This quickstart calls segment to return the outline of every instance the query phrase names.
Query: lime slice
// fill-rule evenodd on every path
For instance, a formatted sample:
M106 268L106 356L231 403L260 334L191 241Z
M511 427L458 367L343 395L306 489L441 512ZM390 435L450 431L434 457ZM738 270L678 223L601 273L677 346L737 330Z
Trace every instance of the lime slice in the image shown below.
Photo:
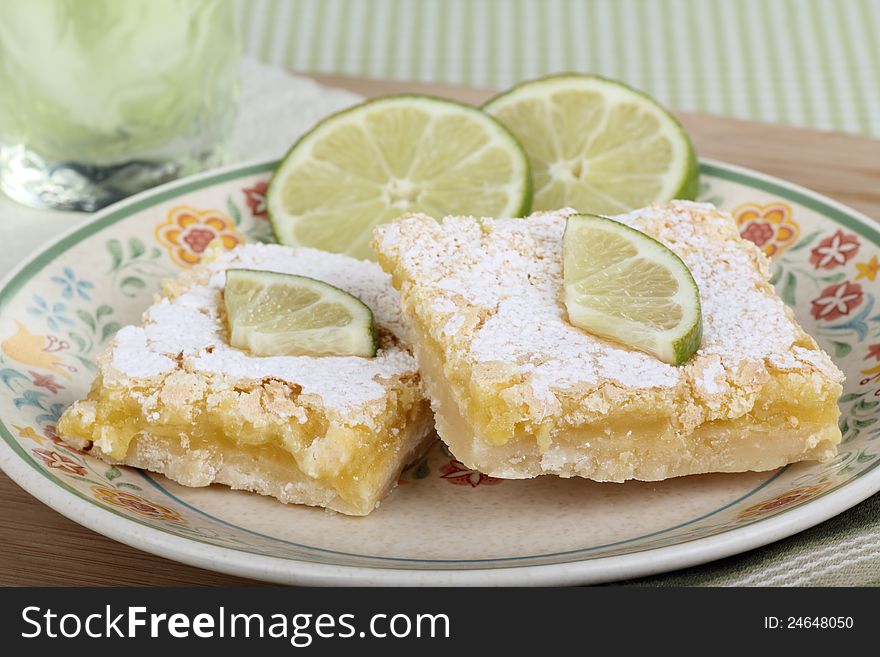
M621 83L592 75L568 74L543 78L522 84L490 100L483 109L510 128L529 156L534 184L533 210L549 210L565 207L598 214L619 214L657 202L665 202L672 199L693 199L697 193L698 165L691 142L680 124L662 107L649 97Z
M370 244L373 227L408 212L420 212L439 218L450 214L506 217L527 215L530 207L531 185L528 160L520 145L500 123L474 107L427 96L406 95L385 97L362 104L325 119L294 144L275 172L266 197L275 237L281 244L307 246L372 260Z
M378 342L374 319L370 308L356 297L327 283L303 276L244 269L227 270L224 297L231 345L259 356L307 355L314 356L375 356Z
M681 365L699 348L702 335L701 307L698 288L688 268L675 253L659 242L639 231L608 218L589 215L572 215L568 220L563 240L563 258L565 303L571 323L596 335L619 342L628 347L646 352L669 364Z

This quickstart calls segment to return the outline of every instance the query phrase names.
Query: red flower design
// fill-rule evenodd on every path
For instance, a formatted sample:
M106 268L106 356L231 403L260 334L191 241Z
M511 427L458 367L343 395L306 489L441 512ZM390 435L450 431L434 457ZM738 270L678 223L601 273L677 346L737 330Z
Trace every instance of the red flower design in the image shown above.
M53 394L64 388L61 384L54 380L54 376L52 374L44 375L33 371L29 371L35 386L44 388L48 390Z
M187 522L177 511L134 494L125 491L99 486L92 486L95 497L99 500L117 507L129 510L142 516L153 519L169 521L186 524Z
M774 237L774 231L770 224L765 222L752 222L742 231L741 236L745 239L750 241L760 247L764 245Z
M830 286L824 289L819 296L811 302L812 306L811 313L815 318L830 321L847 315L862 303L864 295L860 284L847 281Z
M495 485L501 483L501 479L495 478L466 467L462 462L453 459L447 464L441 468L441 477L447 480L449 483L457 485L468 485L474 488L482 484L491 485Z
M204 252L208 245L215 238L215 233L211 230L199 228L195 228L187 232L183 240L191 249L195 253L200 254Z
M739 513L739 519L750 519L759 517L773 511L799 503L816 496L831 486L831 482L824 482L816 485L798 487L764 502L751 506Z
M266 199L266 194L268 187L268 181L264 180L255 183L253 187L241 189L245 196L245 201L253 216L268 219Z
M32 451L34 455L46 464L50 469L57 469L70 474L81 476L85 476L88 474L86 468L67 456L54 451L41 448L34 448Z
M775 202L763 206L753 203L748 203L738 206L732 213L740 230L741 237L755 243L768 258L774 258L795 243L800 233L800 229L793 217L791 207L781 202Z
M865 360L872 358L876 360L880 360L880 344L874 344L868 346L868 352L864 359Z
M217 210L208 210L200 211L188 206L176 206L169 211L166 220L155 228L156 239L170 252L173 261L183 267L190 267L199 263L208 245L215 239L223 249L229 250L243 243L245 239L238 231L232 218L225 213Z
M832 269L845 264L857 254L860 246L857 238L853 235L844 233L839 229L831 236L819 242L817 246L812 249L809 261L816 269Z

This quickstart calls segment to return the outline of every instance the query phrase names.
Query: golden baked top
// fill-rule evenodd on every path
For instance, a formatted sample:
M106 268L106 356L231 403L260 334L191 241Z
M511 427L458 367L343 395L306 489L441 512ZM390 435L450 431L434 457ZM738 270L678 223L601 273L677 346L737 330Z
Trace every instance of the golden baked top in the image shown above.
M442 348L448 367L469 369L473 385L506 389L529 404L532 417L559 412L561 398L580 398L608 384L622 391L677 389L717 409L766 383L771 370L811 373L839 382L843 375L795 321L769 283L769 263L757 247L741 238L732 217L707 204L677 201L665 206L652 206L615 218L656 238L677 253L689 267L700 290L704 325L702 347L685 365L677 367L594 336L568 323L562 299L562 238L569 210L541 213L522 219L478 219L470 217L446 217L441 224L422 215L409 215L376 229L374 247L382 264L401 291L405 308Z
M145 313L143 326L126 326L119 332L102 364L103 385L142 385L145 380L159 380L174 372L184 371L223 380L225 385L273 380L295 385L303 396L336 411L360 408L385 396L388 383L416 376L417 363L401 340L401 319L398 293L392 287L388 276L374 263L306 248L294 249L275 245L253 244L218 254L217 259L166 283L166 296L158 299ZM375 358L290 356L264 357L253 356L230 346L227 339L222 300L225 272L228 268L248 268L309 276L329 283L357 296L372 309L382 338L379 352Z

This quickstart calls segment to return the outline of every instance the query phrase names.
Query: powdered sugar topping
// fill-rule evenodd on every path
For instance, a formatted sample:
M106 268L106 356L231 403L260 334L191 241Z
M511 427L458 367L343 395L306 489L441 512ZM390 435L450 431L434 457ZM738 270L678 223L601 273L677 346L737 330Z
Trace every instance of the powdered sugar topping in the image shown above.
M228 345L221 312L225 272L228 268L246 268L309 276L324 281L355 295L371 308L379 328L401 336L401 320L398 294L391 285L389 277L375 264L341 255L303 248L295 250L275 245L253 244L222 254L217 261L205 266L207 282L195 284L173 300L163 299L147 311L145 325L141 327L124 327L117 336L112 355L112 367L125 376L139 378L155 377L173 371L180 363L192 371L223 375L232 380L258 381L265 378L275 378L301 386L303 395L318 395L324 405L341 410L357 408L385 395L382 380L417 372L416 362L406 349L396 344L381 349L375 358L343 357L255 357Z
M444 336L466 350L472 365L497 363L532 388L533 397L553 405L555 393L587 388L605 380L630 388L666 388L689 382L700 395L711 396L720 392L725 373L734 377L749 370L744 363L788 369L814 367L841 378L825 353L792 347L804 336L767 283L767 262L757 249L740 239L733 218L709 205L675 201L666 207L655 206L615 218L660 240L675 251L689 267L700 290L705 333L700 351L683 367L670 366L646 354L598 338L568 323L562 299L562 238L569 210L537 214L525 219L481 220L465 217L446 217L441 225L416 215L377 229L377 246L415 286L411 293L431 300L431 324L440 326Z

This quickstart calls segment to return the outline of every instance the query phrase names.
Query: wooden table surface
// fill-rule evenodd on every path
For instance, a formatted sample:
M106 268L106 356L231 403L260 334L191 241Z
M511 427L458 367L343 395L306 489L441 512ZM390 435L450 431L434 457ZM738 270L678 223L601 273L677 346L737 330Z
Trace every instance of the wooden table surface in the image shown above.
M136 550L83 528L35 500L0 472L0 585L250 585L254 582L180 564ZM701 155L752 168L805 186L880 219L880 141L851 136L741 121L700 114L678 114ZM436 94L476 104L484 100L491 94L483 90L324 76L317 76L320 82L349 89L368 97L405 91Z

